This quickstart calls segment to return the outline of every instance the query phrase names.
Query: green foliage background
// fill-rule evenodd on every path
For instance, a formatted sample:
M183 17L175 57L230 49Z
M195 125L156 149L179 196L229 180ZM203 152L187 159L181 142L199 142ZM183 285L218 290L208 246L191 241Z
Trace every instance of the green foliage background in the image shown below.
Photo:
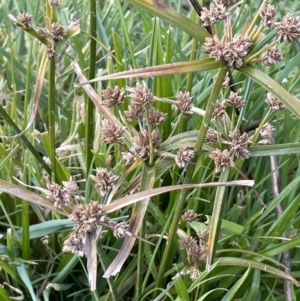
M52 15L47 1L0 0L0 134L0 191L0 272L0 300L11 300L12 296L24 296L24 300L275 300L295 300L300 293L299 284L299 194L299 130L300 104L292 95L299 99L299 43L278 45L284 57L280 63L270 67L252 62L238 70L232 70L234 81L247 103L244 109L232 119L228 117L228 127L250 128L252 124L259 124L266 117L274 126L275 145L250 145L250 159L236 161L237 169L229 168L219 175L214 172L214 163L208 156L213 147L202 142L211 116L207 113L217 98L221 99L229 93L220 89L225 70L222 62L215 62L204 53L203 42L208 34L200 24L195 11L179 1L163 1L169 8L155 4L153 0L103 1L61 1L61 7ZM73 86L79 81L71 64L76 61L87 78L106 75L107 79L92 84L100 96L106 86L134 87L137 80L144 80L155 96L174 100L178 91L191 91L194 106L203 110L204 114L183 114L165 101L156 102L154 107L168 114L167 120L158 129L164 142L172 132L172 137L160 151L174 154L182 145L198 149L195 159L183 170L178 168L171 157L157 156L152 165L142 161L131 167L133 172L126 174L128 169L121 157L122 147L107 145L101 142L99 127L102 118L82 88ZM49 200L41 196L39 188L45 188L50 179L60 184L73 176L79 187L80 201L86 203L95 200L106 203L108 197L101 198L89 177L96 167L104 167L123 177L120 187L112 196L114 201L129 193L145 192L143 202L134 201L136 207L125 205L120 209L111 204L110 218L118 220L129 219L133 212L141 217L139 236L153 244L138 240L117 277L102 278L104 271L114 259L121 248L122 240L115 238L109 230L103 232L98 242L97 273L96 291L90 291L85 259L70 253L62 253L63 242L75 225L67 217L71 209L55 210ZM40 72L46 48L39 40L15 24L10 16L16 16L24 10L31 14L33 27L45 27L44 16L55 18L64 26L68 26L70 14L76 12L81 21L80 32L57 46L57 59L46 66L45 76ZM186 253L178 247L178 238L187 235L195 237L199 229L210 228L210 235L207 251L212 261L209 270L203 261L201 268L202 274L195 280L178 273L191 265ZM263 1L250 1L242 0L229 9L234 33L240 33L249 26ZM254 180L257 193L249 187L235 186L226 188L218 185L199 189L167 191L150 198L149 189L184 184L232 181L242 179L241 175ZM297 14L300 4L296 1L269 1L277 7L276 21L280 21L287 12ZM275 39L275 31L263 29L250 51L248 58ZM268 109L265 101L267 89L275 94L289 109L268 114ZM19 137L8 138L27 128L33 110L37 83L43 83L34 124ZM274 194L270 156L278 156L279 195ZM180 215L190 208L200 215L198 223L188 226L181 221ZM160 76L155 76L156 69L150 74L143 68L181 62L179 71L171 64ZM118 119L129 104L127 98L125 103L111 111ZM282 265L282 253L289 251L290 274ZM223 33L223 23L217 23L216 30L221 37ZM221 75L215 84L211 79L219 70ZM51 165L46 165L42 156L52 158ZM122 78L114 73L128 71L127 76ZM138 129L138 123L131 123L132 128ZM210 2L200 3L208 8ZM278 213L280 203L284 211ZM138 70L134 77L131 70Z

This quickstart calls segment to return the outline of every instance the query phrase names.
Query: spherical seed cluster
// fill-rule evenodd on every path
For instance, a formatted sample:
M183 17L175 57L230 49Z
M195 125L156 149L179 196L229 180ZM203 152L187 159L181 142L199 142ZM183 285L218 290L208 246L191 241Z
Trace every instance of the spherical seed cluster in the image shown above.
M115 175L110 171L109 171L105 168L97 168L96 171L96 175L90 175L90 177L95 183L95 189L100 191L101 196L104 196L107 192L109 188L113 186L117 182L118 178L116 175Z
M124 137L123 136L125 129L125 127L121 127L116 125L113 121L105 119L102 122L102 127L101 125L100 131L102 135L102 141L109 144L120 143Z
M204 44L205 48L205 52L209 53L211 57L219 61L223 60L226 61L229 67L239 68L243 65L244 59L248 53L248 49L252 43L250 37L246 36L237 35L231 40L233 41L228 41L228 37L223 36L220 41L217 36L210 37L206 38L206 40Z
M195 156L195 152L192 150L187 148L187 147L183 147L179 149L176 155L175 160L176 164L181 168L183 168L187 163L188 162Z
M103 97L104 99L102 103L103 103L103 105L108 107L111 108L124 102L125 90L124 88L121 89L117 86L115 86L113 90L109 85L103 92Z

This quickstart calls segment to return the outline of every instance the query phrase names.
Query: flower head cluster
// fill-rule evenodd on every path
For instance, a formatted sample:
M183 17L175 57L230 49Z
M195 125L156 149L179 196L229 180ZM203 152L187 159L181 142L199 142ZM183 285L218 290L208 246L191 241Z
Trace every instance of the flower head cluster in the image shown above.
M267 95L267 97L265 101L270 107L273 110L282 110L286 109L286 107L277 97L272 94L273 93L268 92Z
M191 267L184 273L187 275L189 275L191 280L193 281L197 279L201 274L200 270L198 268L191 266L193 267Z
M117 142L121 142L123 138L123 134L125 130L125 127L121 127L116 125L115 123L110 120L103 119L105 120L102 121L102 125L100 129L102 135L102 139L105 143L112 144Z
M223 4L219 4L215 5L211 3L210 5L210 9L203 7L203 9L201 13L201 19L204 23L205 26L209 26L216 23L218 20L222 20L225 19L228 14L228 12L226 12L226 9Z
M122 152L121 154L123 159L126 161L125 164L129 164L133 163L136 159L136 157L132 154L129 152Z
M206 143L211 144L216 144L218 140L218 132L211 128L208 128L207 133L206 131L205 141Z
M149 124L160 124L166 120L167 116L167 114L160 111L154 108L150 108L149 111L148 120Z
M261 16L263 20L263 24L266 28L270 28L271 26L274 22L274 17L276 13L276 10L274 6L266 3L262 8L260 12L260 16Z
M151 136L149 136L149 134L147 130L142 130L142 132L139 132L133 139L133 143L131 149L130 147L130 152L136 156L136 157L143 158L148 158L150 154L150 140L151 138L151 142L154 149L158 147L160 144L160 139L157 131L155 130L152 131Z
M118 178L118 177L111 172L109 171L105 168L97 168L96 171L96 175L90 175L90 177L95 183L95 188L99 190L101 195L104 196L110 187L112 187L117 182Z
M110 108L116 105L117 105L121 104L124 100L125 90L124 88L121 89L117 86L114 87L114 89L108 86L103 92L103 98L104 98L103 102L102 102L104 106L106 106Z
M219 61L224 60L226 61L229 67L233 67L238 68L242 66L245 58L248 52L248 49L252 43L250 37L247 36L235 35L232 41L228 41L227 37L224 35L220 41L217 36L210 37L206 38L204 45L206 49L205 51L211 55L209 56Z
M193 97L191 97L189 92L182 93L184 92L180 91L177 94L177 104L176 102L177 107L181 109L183 112L191 114L192 113L191 111L193 104L192 106L192 101Z
M250 155L250 153L248 149L249 144L253 143L252 142L249 138L247 133L243 133L242 136L239 130L234 130L230 135L232 141L228 143L231 144L231 148L230 151L233 156L233 157L240 158L248 158Z
M154 101L153 95L150 90L145 83L139 84L141 83L137 83L135 88L130 90L131 93L129 97L130 97L130 104L128 110L129 111L125 111L125 114L129 119L134 120L140 120L145 112L145 108L150 102Z
M261 128L261 129L259 133L260 135L260 136L264 139L259 142L261 144L271 144L273 136L274 128L271 124L267 123Z
M229 106L233 107L237 109L244 107L246 102L243 100L242 96L238 96L240 95L236 92L231 91L229 97L223 101L223 103L225 106Z
M47 47L47 56L49 60L53 60L57 57L57 53L56 53L55 49L51 48L52 47Z
M186 250L187 254L191 260L191 261L195 263L199 263L201 261L205 260L206 256L206 252L205 248L204 248L197 243L196 239L195 239L191 237L187 237L180 240L179 241L179 245L180 249Z
M121 222L119 223L111 221L109 222L110 226L113 226L113 235L117 238L122 238L126 235L130 235L128 231L129 224L126 222Z
M264 63L267 67L268 66L279 63L282 59L282 55L280 51L276 46L271 46L273 47L268 48L264 54L263 54L262 59L263 65Z
M226 149L223 151L217 148L216 150L211 152L209 156L211 158L214 160L215 168L216 173L221 173L219 172L224 171L227 166L234 166L234 163L232 158L230 155L229 151Z
M63 181L63 187L55 183L47 184L47 190L48 188L47 194L47 198L53 202L54 203L54 207L60 209L63 207L69 206L71 204L71 200L75 197L77 190L77 186L75 182L71 179L67 182Z
M195 156L195 152L194 151L187 148L187 147L183 147L179 149L176 155L175 160L176 164L181 168L183 168L186 164L188 162Z
M24 13L20 13L18 16L19 21L26 27L30 27L31 26L32 16L26 12L22 12Z
M77 205L69 216L69 219L75 222L76 224L72 232L68 238L64 241L63 252L70 252L83 256L85 253L85 247L86 235L89 233L95 233L99 225L106 226L113 230L113 235L117 238L123 237L131 234L127 231L128 223L124 222L118 223L110 220L105 211L103 205L97 202L89 202L91 203Z
M75 222L76 224L72 232L68 238L64 241L63 252L70 252L80 255L78 256L83 256L85 253L85 241L87 233L93 233L96 229L100 221L108 221L109 219L103 209L103 206L97 202L90 202L92 203L78 205L74 208L73 213L69 215L69 219Z
M90 202L92 203L78 205L75 207L71 215L69 215L69 219L75 222L76 222L76 232L81 233L92 233L97 226L100 221L106 221L107 219L106 213L103 208L103 207L104 206L97 202Z
M215 120L223 117L225 113L225 107L222 103L218 102L216 102L214 106L214 109L212 113L212 119Z
M55 42L64 41L65 39L66 32L65 27L58 23L59 22L56 22L52 23L52 29L50 33L46 28L38 28L37 31L40 35L46 38L52 39Z
M276 27L275 29L277 33L280 42L286 41L287 42L295 42L298 37L299 39L300 35L300 18L299 16L295 17L292 16L288 13L283 19L283 21L281 22L276 23Z
M77 232L72 232L69 236L64 242L63 248L62 251L65 252L70 252L78 255L79 256L84 256L85 252L85 236L81 235Z
M196 214L192 209L191 211L190 209L186 211L181 217L183 221L187 223L191 223L192 221L196 221L199 215L200 214Z

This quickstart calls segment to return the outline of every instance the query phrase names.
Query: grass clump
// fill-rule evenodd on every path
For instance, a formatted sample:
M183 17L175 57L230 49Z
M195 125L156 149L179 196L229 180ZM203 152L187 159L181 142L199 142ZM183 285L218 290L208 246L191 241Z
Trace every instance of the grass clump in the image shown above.
M91 0L88 6L77 1L59 5L58 1L39 2L36 6L29 2L11 1L2 4L1 50L1 157L0 202L1 210L0 273L3 284L0 288L1 301L16 297L31 300L84 300L294 300L299 293L298 282L299 175L298 160L299 146L297 126L300 115L298 95L298 41L300 34L297 2L286 7L287 1L258 1L250 4L246 1L191 1L185 6L179 1L130 0L98 3Z

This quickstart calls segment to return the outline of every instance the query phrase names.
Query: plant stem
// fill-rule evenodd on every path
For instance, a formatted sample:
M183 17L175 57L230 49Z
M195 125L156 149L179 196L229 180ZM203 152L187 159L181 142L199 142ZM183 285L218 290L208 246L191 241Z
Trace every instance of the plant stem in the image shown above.
M173 244L176 238L176 234L177 228L182 211L186 198L187 190L183 190L178 194L179 196L176 202L176 207L173 219L170 228L167 243L165 248L156 280L156 288L160 287L163 283L163 276L173 259L172 255L171 255L174 250ZM226 74L226 68L221 68L213 88L209 99L206 107L206 111L199 132L195 146L195 153L199 155L200 149L201 150L211 117L213 111L214 105L222 86L222 83ZM191 182L195 167L197 162L198 156L195 156L191 163L187 166L186 175L183 184L187 184Z
M97 246L97 252L99 256L100 257L98 257L103 270L105 272L108 266L107 258L106 254L103 249L100 243ZM112 295L112 300L115 301L119 300L118 295L115 284L111 276L110 278L106 278L106 280L109 286L111 295Z
M92 151L93 145L94 124L93 120L94 108L93 103L85 93L86 115L86 170L86 174L89 174L92 163L92 159L93 155ZM96 19L96 0L90 0L90 31L89 30L90 36L90 45L89 70L88 79L91 79L95 77L96 63L96 40L92 37L96 37L97 26ZM92 88L95 85L92 83Z
M53 177L53 180L56 181L56 175L55 168L56 170L55 145L55 60L51 60L49 64L49 70L48 79L49 83L48 94L48 121L49 139L50 151L49 156L51 164L51 169Z
M138 254L137 265L137 275L135 289L134 301L139 301L144 292L143 292L142 288L143 280L144 266L144 262L145 254L144 256L145 249L143 240L139 240ZM142 176L141 186L140 190L142 191L146 191L152 188L153 188L155 177L156 171L155 167L149 167L145 164L144 164ZM139 232L140 237L144 238L145 234L146 224L146 218L144 218L141 224L141 226ZM148 208L148 204L149 200L146 200L138 206L147 206ZM146 215L146 210L145 213Z

